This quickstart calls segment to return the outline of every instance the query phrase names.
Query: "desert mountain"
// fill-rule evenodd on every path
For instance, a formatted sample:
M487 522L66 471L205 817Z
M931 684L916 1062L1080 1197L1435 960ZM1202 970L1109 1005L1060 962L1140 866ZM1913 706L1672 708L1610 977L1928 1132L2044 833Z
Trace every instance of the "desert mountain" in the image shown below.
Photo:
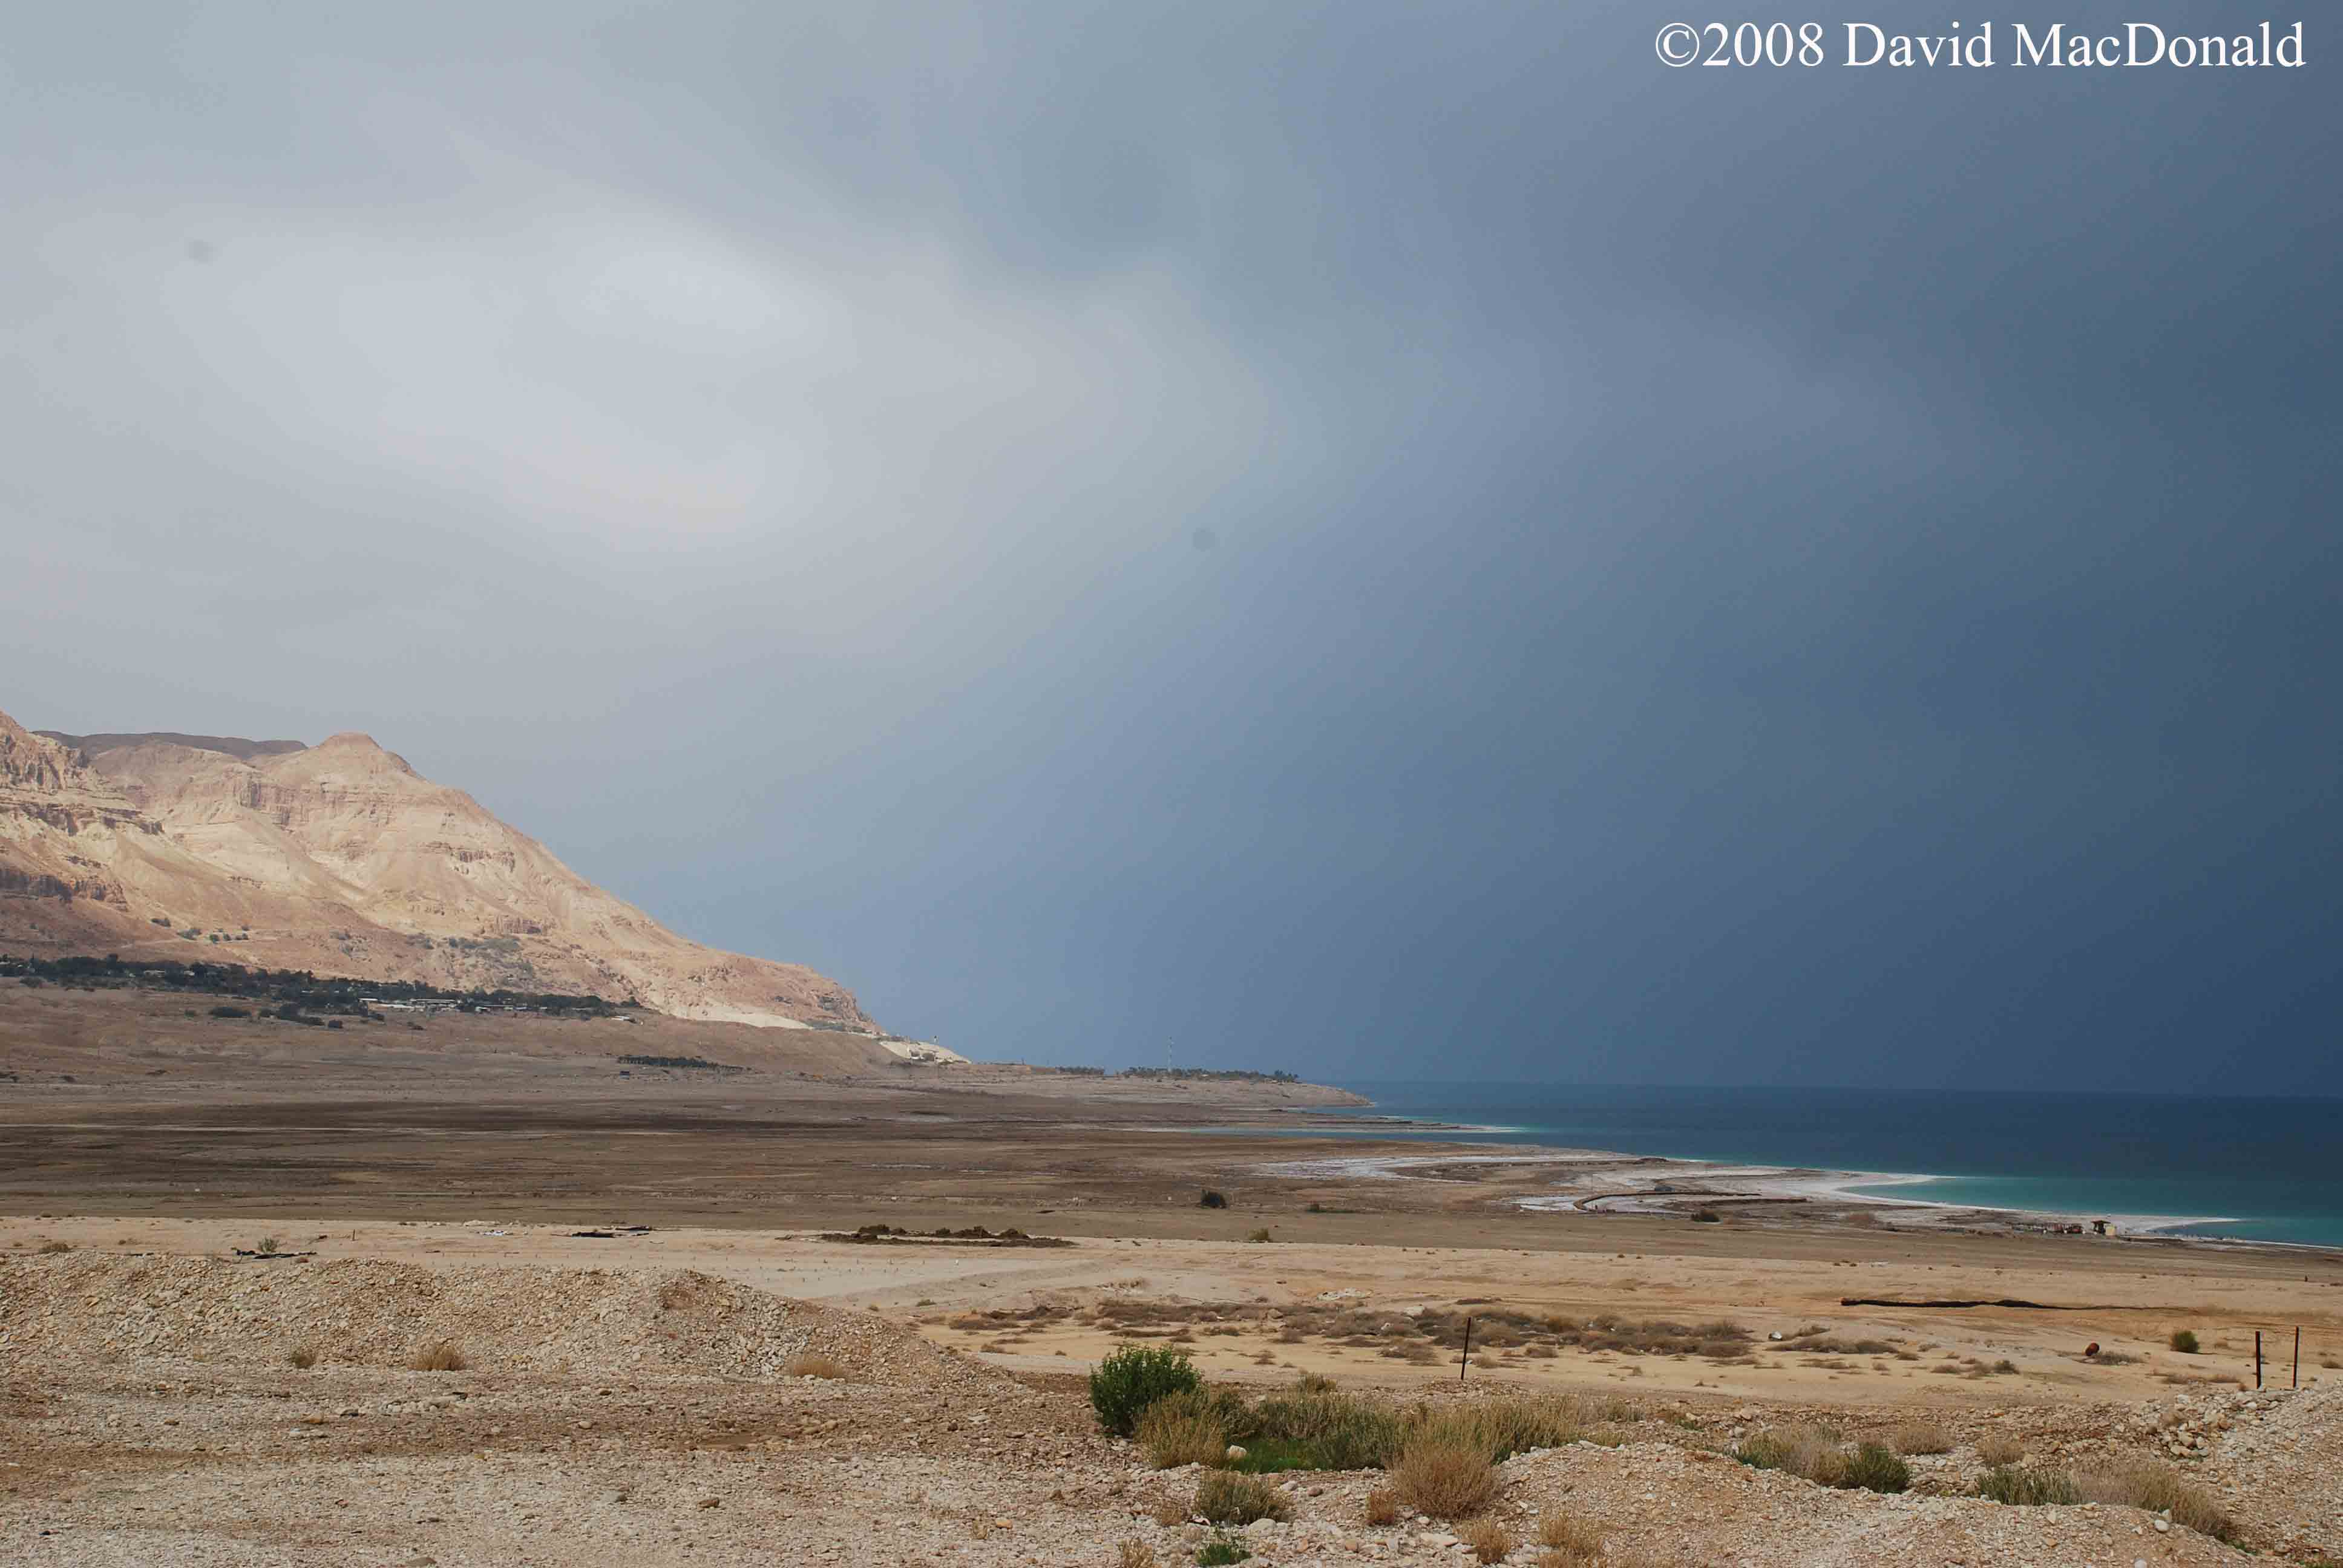
M359 733L338 734L316 746L172 734L71 736L31 733L0 712L0 950L101 951L184 959L194 956L337 975L625 997L677 1017L780 1027L832 1027L877 1034L847 990L807 968L714 950L688 940L572 871L539 843L496 818L464 792L424 779L404 760Z

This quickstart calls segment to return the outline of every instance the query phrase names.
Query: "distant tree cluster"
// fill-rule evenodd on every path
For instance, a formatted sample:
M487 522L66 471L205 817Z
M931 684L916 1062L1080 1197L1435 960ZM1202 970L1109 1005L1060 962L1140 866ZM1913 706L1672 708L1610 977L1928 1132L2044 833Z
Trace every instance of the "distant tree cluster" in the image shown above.
M1232 1081L1292 1083L1301 1081L1294 1073L1282 1070L1268 1072L1237 1070L1210 1070L1193 1067L1182 1068L1132 1067L1122 1070L1116 1076L1144 1079L1193 1081Z
M381 1017L366 1005L367 1000L444 1002L459 1011L518 1010L560 1017L600 1018L615 1015L618 1007L599 996L494 990L452 990L423 982L320 977L308 970L277 970L230 964L149 960L126 960L115 954L46 959L0 954L0 977L87 989L147 990L234 998L269 1004L259 1014L297 1022L322 1022L308 1014L334 1017Z

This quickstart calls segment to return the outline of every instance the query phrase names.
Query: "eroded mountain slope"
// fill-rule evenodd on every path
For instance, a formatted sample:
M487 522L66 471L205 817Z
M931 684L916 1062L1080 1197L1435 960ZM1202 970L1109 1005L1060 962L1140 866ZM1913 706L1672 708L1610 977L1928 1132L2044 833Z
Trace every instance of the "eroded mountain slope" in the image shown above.
M32 733L0 713L0 945L187 957L190 942L226 960L375 978L627 996L674 1016L781 1027L823 1025L872 1031L849 990L808 968L715 950L687 940L572 871L540 843L496 818L463 791L432 782L364 734L339 734L315 747L180 735L55 736Z

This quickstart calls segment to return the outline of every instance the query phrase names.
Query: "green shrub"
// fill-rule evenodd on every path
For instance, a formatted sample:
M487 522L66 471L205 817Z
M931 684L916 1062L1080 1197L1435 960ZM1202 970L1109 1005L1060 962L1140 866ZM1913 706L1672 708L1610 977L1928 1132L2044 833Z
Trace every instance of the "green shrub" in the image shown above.
M1223 1209L1227 1207L1228 1201L1224 1194L1215 1190L1206 1189L1202 1191L1199 1206L1210 1209Z
M1218 1470L1206 1475L1199 1484L1193 1513L1214 1524L1243 1526L1262 1519L1285 1520L1291 1515L1291 1503L1280 1487L1254 1476Z
M2190 1330L2176 1330L2170 1334L2168 1342L2170 1349L2180 1353L2194 1354L2199 1353L2200 1345L2197 1336Z
M1202 1381L1184 1352L1168 1347L1124 1346L1104 1358L1088 1381L1091 1402L1101 1428L1113 1436L1131 1437L1141 1412L1165 1395L1196 1390Z
M2064 1471L2003 1466L1987 1470L1977 1481L1977 1494L1995 1502L2016 1505L2066 1505L2081 1500L2073 1480Z

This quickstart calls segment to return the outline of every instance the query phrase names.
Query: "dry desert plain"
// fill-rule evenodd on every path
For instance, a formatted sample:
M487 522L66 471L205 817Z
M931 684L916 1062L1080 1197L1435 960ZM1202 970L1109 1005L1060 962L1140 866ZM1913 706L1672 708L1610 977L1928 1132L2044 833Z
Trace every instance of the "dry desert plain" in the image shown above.
M1261 1564L1469 1562L1663 1563L2200 1563L2343 1553L2343 1260L2324 1251L2026 1233L2002 1216L1865 1206L1805 1181L1568 1152L1495 1163L1480 1149L1313 1136L1293 1108L1330 1098L1305 1086L1135 1081L1006 1069L898 1066L850 1042L721 1024L455 1017L323 1030L187 1015L178 998L0 987L0 1563L39 1564L1191 1563L1223 1533L1193 1519L1201 1478L1097 1431L1083 1374L1118 1343L1180 1345L1209 1378L1260 1400L1312 1374L1424 1419L1526 1398L1567 1432L1499 1464L1497 1500L1475 1519L1369 1518L1382 1471L1269 1475L1288 1515L1228 1533ZM1906 1493L1836 1489L1731 1457L1755 1435L1807 1426L1914 1449ZM1973 1495L1995 1445L2024 1451L2017 1468L2091 1477L2153 1464L2188 1493L2171 1518L2115 1500L2017 1507ZM618 1055L693 1057L739 1070L621 1068ZM2254 1330L2280 1346L2267 1391L2251 1388ZM1561 1193L1603 1197L1594 1211L1520 1206Z

